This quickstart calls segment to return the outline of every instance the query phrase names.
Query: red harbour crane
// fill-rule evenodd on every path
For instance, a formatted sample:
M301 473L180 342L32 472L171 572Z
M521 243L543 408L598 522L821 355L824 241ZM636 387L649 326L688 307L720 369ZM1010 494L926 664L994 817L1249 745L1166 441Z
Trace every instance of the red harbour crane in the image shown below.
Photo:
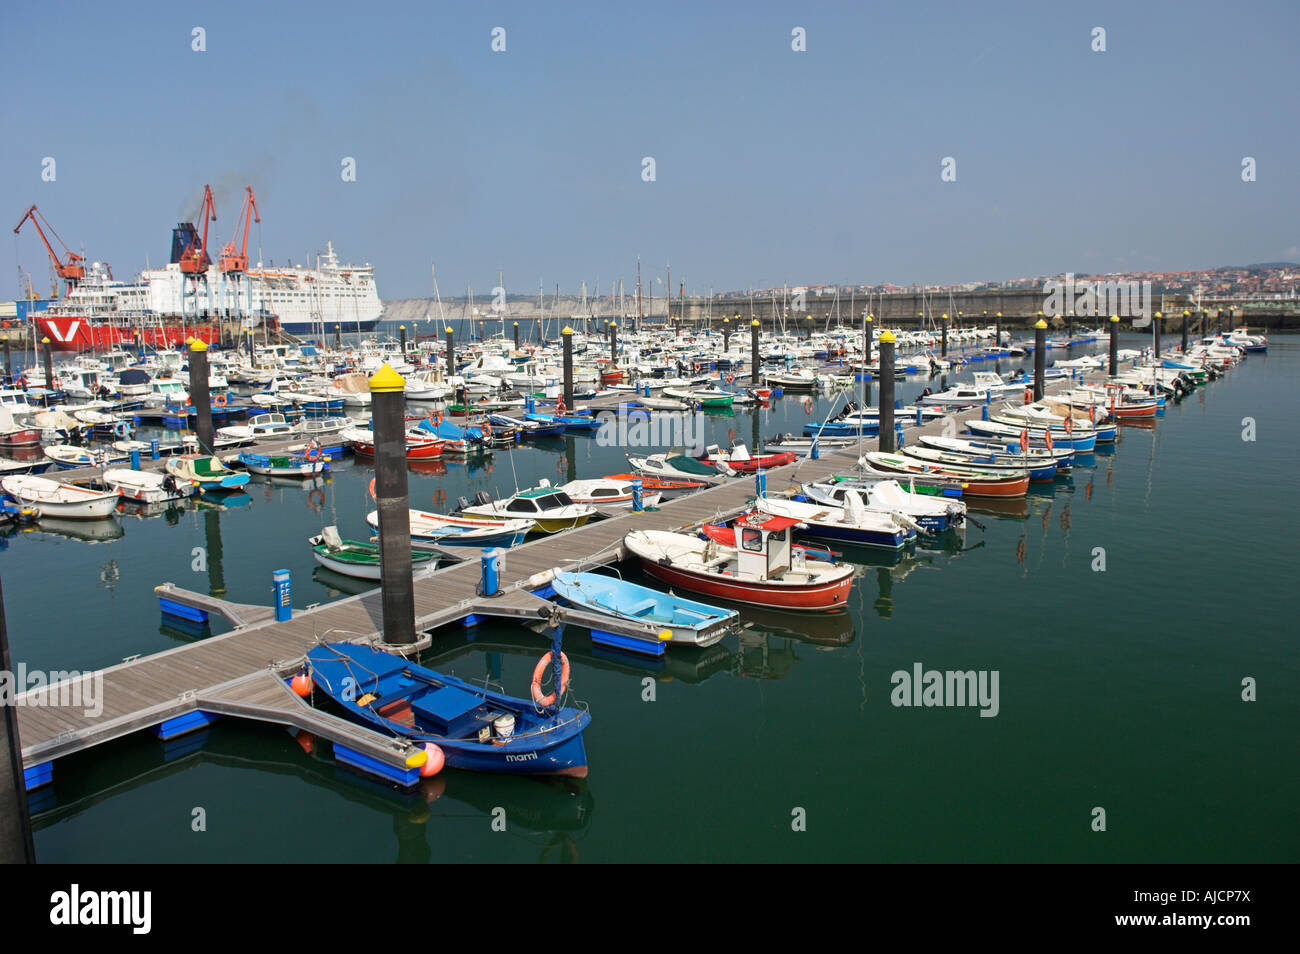
M246 273L248 266L247 245L251 223L255 221L260 224L260 216L252 187L247 185L245 199L230 242L223 247L219 263L220 270L226 274ZM236 251L236 243L240 231L240 222L243 227L242 241Z
M197 276L205 273L212 261L208 253L208 231L209 223L217 218L210 186L205 185L204 197L199 214L202 221L202 238L198 243L186 248L179 261L181 271L188 275Z
M84 257L73 252L69 249L33 203L26 211L15 228L13 233L18 234L25 223L30 219L37 231L48 253L58 277L66 281L68 292L85 278L86 270ZM47 229L64 249L64 256L60 257L53 248L45 233ZM42 221L46 226L42 229Z
M242 319L243 301L240 286L247 281L248 260L247 247L250 227L253 221L260 223L260 215L252 187L247 185L245 199L230 241L222 249L219 261L220 271L229 278L234 289L235 307L235 319ZM247 291L248 311L252 311L252 296L250 287ZM241 224L242 222L242 240L240 240ZM226 300L223 292L223 308Z

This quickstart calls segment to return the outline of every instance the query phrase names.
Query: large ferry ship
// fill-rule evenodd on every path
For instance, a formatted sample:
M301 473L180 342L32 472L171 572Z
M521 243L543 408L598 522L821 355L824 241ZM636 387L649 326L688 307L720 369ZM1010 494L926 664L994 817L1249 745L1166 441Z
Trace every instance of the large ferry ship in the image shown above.
M324 338L338 331L362 333L373 331L384 308L375 285L373 266L341 264L330 242L313 266L250 264L247 271L226 274L214 262L204 271L187 274L179 264L186 249L194 247L197 237L192 223L182 223L174 230L172 259L165 267L143 270L133 282L114 280L106 266L96 262L87 266L85 277L45 310L32 315L38 340L48 336L55 351L107 350L122 345L174 346L192 337L210 342L232 338L248 329Z

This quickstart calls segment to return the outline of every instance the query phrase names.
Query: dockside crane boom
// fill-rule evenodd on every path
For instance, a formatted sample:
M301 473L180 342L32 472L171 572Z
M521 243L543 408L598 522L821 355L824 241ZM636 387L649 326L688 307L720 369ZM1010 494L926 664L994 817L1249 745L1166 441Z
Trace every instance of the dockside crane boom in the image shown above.
M211 263L211 259L208 253L208 231L209 223L217 218L210 186L205 185L204 197L199 214L202 221L202 237L197 244L186 249L179 261L180 268L183 273L196 276L206 272Z
M26 211L14 229L14 233L18 234L25 223L30 219L36 229L46 249L58 277L66 282L69 291L85 278L86 270L84 257L71 251L33 203ZM65 255L61 258L55 251L46 235L46 228L63 247ZM44 221L45 229L41 228Z
M251 186L247 186L245 199L230 242L223 247L220 259L220 270L227 274L246 272L248 267L247 245L251 224L255 221L260 224L260 216L257 206L254 192ZM236 250L236 241L239 237L241 222L243 229L242 241Z

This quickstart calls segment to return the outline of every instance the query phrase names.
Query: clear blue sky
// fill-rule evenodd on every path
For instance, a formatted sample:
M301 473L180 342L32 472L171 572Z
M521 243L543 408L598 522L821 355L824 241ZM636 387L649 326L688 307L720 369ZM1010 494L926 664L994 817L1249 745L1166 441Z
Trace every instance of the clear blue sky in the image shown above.
M443 293L487 295L501 266L512 294L624 278L633 286L638 254L651 277L668 265L692 292L805 282L955 282L1073 271L1170 269L1300 259L1300 3L1259 3L537 4L246 3L26 5L7 9L0 42L6 89L0 104L0 208L11 225L35 201L71 246L112 264L119 279L167 258L172 225L195 209L204 182L218 190L218 238L229 238L245 183L256 189L264 223L252 233L268 259L301 261L331 238L344 258L373 262L383 298L427 296L432 261ZM44 255L28 225L0 261L0 297L16 295L19 263L48 290ZM1242 157L1257 159L1257 182L1241 182ZM806 28L807 52L791 51L791 29ZM641 181L643 156L656 158L657 182ZM207 52L190 50L194 26L206 28ZM340 180L344 156L356 158L357 182ZM1106 53L1090 50L1094 26L1106 28ZM957 182L941 182L940 162L957 160ZM506 28L506 53L489 48L495 26ZM57 181L40 180L45 156L57 161Z

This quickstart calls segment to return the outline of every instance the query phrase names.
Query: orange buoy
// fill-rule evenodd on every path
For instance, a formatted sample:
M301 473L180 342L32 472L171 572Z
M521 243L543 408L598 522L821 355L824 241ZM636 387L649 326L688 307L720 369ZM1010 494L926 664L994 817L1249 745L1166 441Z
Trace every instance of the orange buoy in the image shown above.
M425 762L420 769L421 777L429 778L438 774L445 765L445 756L442 749L434 743L430 742L425 744L424 749L427 757Z
M314 687L310 676L304 670L293 677L290 684L291 689L300 697L305 698L311 694Z
M1033 388L1027 388L1024 393L1024 399L1023 403L1027 405L1033 402Z
M305 730L301 730L296 734L295 739L305 754L312 754L315 747L315 736Z
M549 651L539 659L534 671L531 686L532 697L537 704L543 706L550 706L555 704L558 696L563 694L569 685L570 677L570 664L566 654L561 652L562 673L560 683L556 690L547 696L541 696L541 681L546 669L552 661L554 655Z

